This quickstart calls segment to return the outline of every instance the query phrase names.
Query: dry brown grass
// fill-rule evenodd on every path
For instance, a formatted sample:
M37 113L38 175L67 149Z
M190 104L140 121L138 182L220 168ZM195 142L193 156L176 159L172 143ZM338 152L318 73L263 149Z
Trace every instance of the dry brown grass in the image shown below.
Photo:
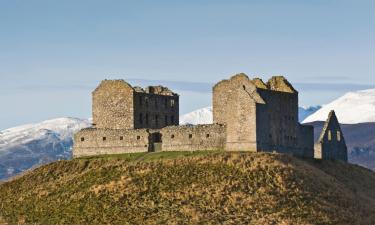
M27 175L0 186L0 219L15 225L20 222L42 224L375 224L375 173L363 168L339 162L304 161L287 155L250 153L232 153L220 152L211 154L159 160L160 156L144 157L144 161L138 162L116 157L83 159L58 162L38 168Z

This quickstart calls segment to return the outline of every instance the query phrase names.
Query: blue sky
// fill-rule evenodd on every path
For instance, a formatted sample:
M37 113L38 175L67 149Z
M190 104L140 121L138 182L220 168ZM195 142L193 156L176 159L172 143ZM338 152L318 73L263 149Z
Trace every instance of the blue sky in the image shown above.
M132 84L143 85L160 83L169 85L181 94L181 112L184 113L210 104L210 85L237 72L244 72L251 76L258 76L266 80L273 75L284 74L300 91L300 105L313 105L327 103L348 91L371 88L375 88L375 1L369 0L231 0L150 1L142 0L130 1L92 0L88 1L70 0L59 1L55 0L0 0L0 102L1 106L0 129L62 116L90 117L91 111L90 92L102 79L115 78L129 79Z

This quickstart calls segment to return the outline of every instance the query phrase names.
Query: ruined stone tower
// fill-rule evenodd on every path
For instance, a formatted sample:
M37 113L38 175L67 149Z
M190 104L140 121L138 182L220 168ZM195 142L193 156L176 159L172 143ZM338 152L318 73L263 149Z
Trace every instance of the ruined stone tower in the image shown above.
M145 90L139 87L133 87L123 80L105 80L92 92L93 110L93 123L96 128L116 129L161 128L170 125L179 125L179 96L171 91L167 88L160 86L147 87Z
M344 137L337 118L335 112L332 110L329 114L322 131L320 136L317 142L314 147L314 158L321 159L336 159L341 160L346 162L348 161L347 148Z
M242 73L234 76L227 80L221 81L213 87L213 111L214 123L225 124L227 127L227 135L226 150L261 151L273 151L287 153L291 153L302 156L312 157L313 153L313 127L302 125L298 123L298 93L288 81L283 76L277 76L273 77L266 83L258 78L252 80Z

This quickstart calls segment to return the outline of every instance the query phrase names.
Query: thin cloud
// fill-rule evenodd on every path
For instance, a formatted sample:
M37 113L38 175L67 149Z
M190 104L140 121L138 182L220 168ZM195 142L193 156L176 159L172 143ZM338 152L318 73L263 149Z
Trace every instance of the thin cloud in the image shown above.
M186 91L202 93L211 93L214 83L206 82L175 81L165 80L139 79L133 78L129 78L131 79L126 79L131 85L144 87L154 85L159 85L166 86L173 90L178 91ZM312 82L307 82L303 83L292 83L295 88L301 92L306 91L352 91L357 90L370 89L375 88L375 84L364 84L342 83L334 83ZM45 84L25 85L13 87L9 86L2 91L5 91L5 89L15 91L81 91L79 90L87 91L91 91L100 83L97 81L93 82L87 82L84 84L50 84L52 85Z

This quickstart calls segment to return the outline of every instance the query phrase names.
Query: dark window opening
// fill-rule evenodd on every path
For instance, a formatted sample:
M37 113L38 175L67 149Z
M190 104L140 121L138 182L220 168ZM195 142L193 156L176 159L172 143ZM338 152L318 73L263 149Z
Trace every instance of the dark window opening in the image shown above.
M148 106L149 100L149 98L147 97L145 97L145 102L146 106Z
M170 105L172 108L175 107L175 100L173 99L170 100Z
M159 116L157 115L155 115L155 123L157 127L159 123Z
M139 105L142 106L143 105L143 101L142 96L139 96Z
M123 136L120 136L120 140L123 140Z
M190 140L193 136L192 134L189 134L189 135Z
M243 84L243 89L246 90L246 86L244 85Z
M210 134L206 134L206 138L209 138L210 136Z
M140 140L141 137L139 136L137 136L137 140Z
M174 116L171 116L171 124L174 124L175 123Z
M146 125L150 124L149 123L149 116L150 115L146 114Z
M106 141L107 140L106 137L101 138L104 140L102 141Z
M168 125L168 117L169 116L165 115L165 125Z
M176 136L172 134L171 137L172 139Z
M141 112L139 115L139 123L142 124L143 124L143 115Z
M166 97L164 103L165 108L169 107L168 106L168 99Z
M84 142L85 140L85 138L83 137L81 137L81 142Z

